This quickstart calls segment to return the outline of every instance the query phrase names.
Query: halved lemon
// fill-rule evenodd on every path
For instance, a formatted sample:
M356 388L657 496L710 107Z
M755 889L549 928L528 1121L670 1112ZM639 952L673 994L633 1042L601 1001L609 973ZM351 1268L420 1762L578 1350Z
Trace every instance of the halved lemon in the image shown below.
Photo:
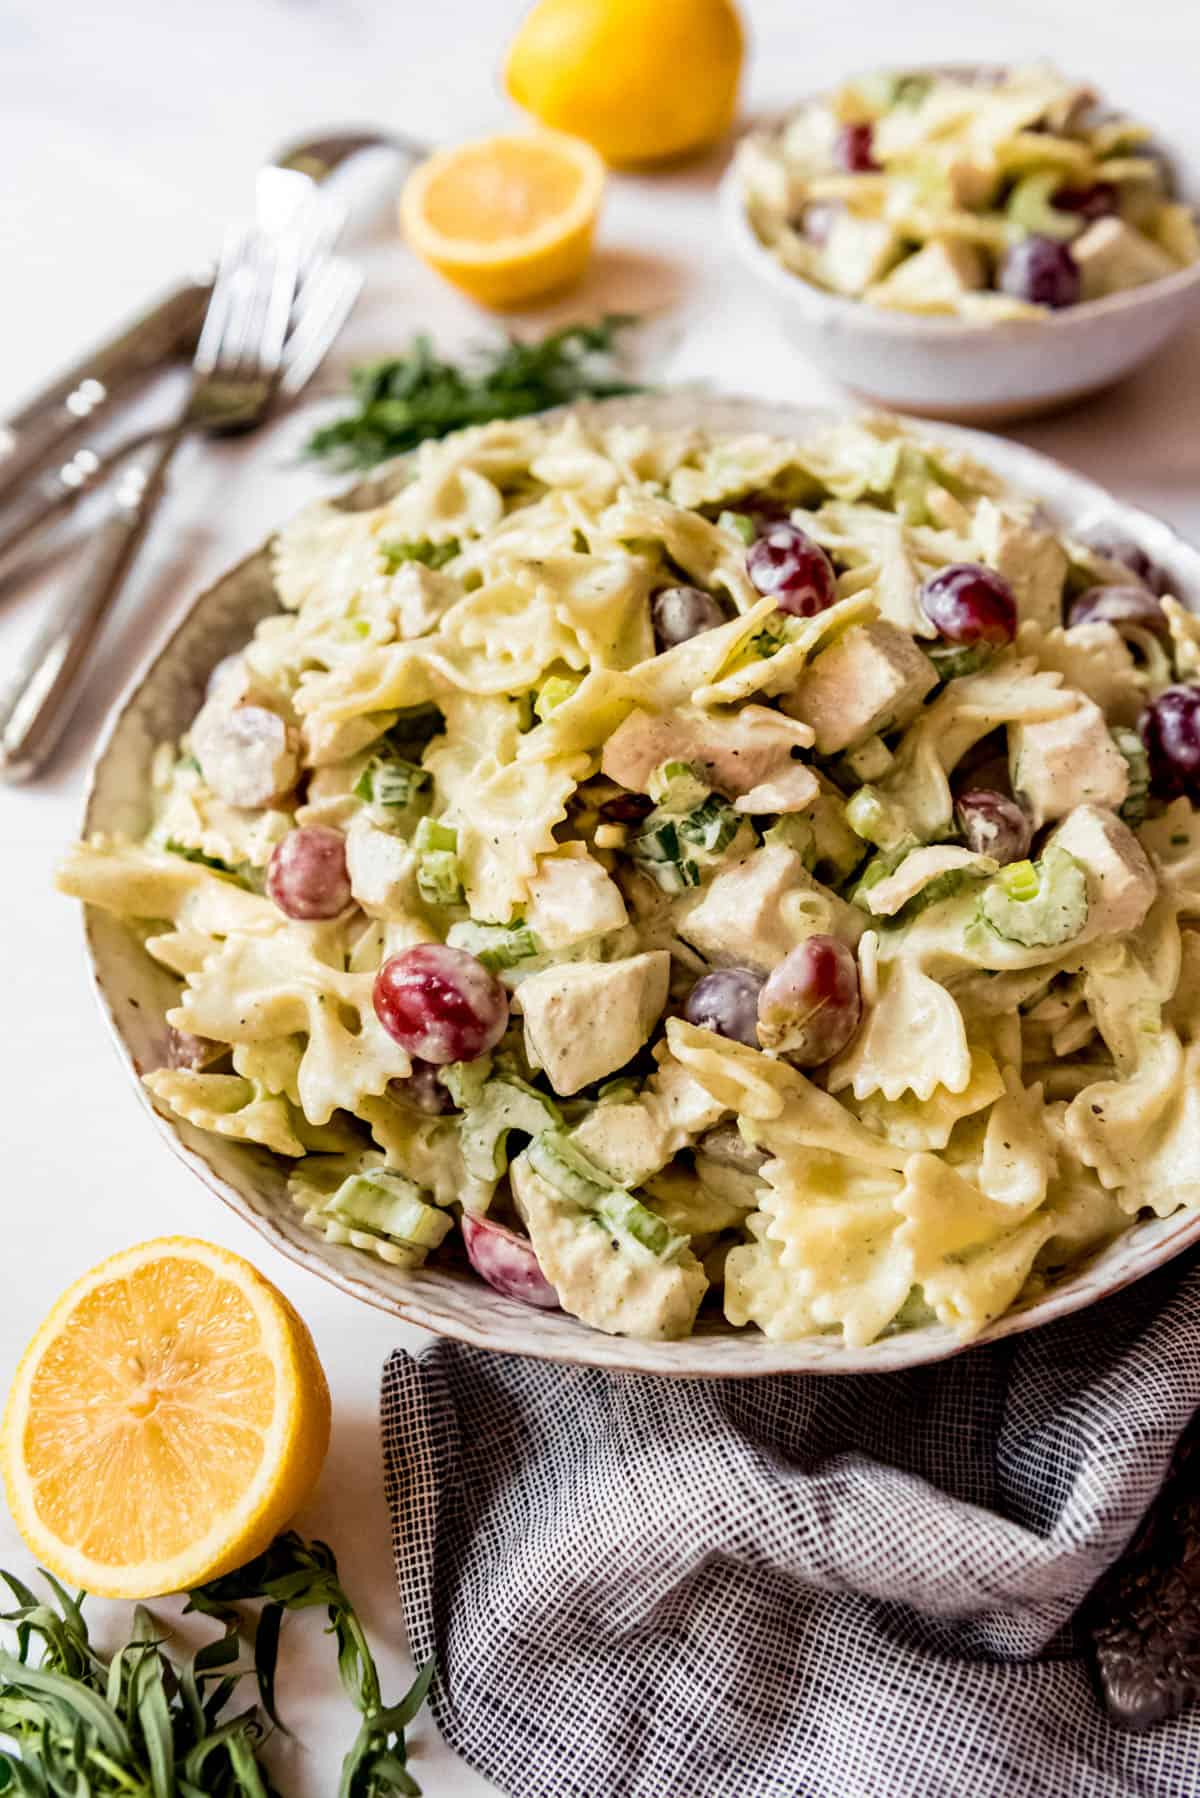
M414 252L456 286L484 305L503 308L519 305L568 284L581 274L589 255L605 179L604 162L591 147L577 139L553 132L496 134L434 153L410 175L400 199L402 229Z
M135 1599L183 1590L240 1566L262 1551L307 1498L320 1472L331 1432L329 1390L308 1328L281 1293L241 1257L203 1241L173 1236L145 1243L110 1257L67 1289L41 1325L17 1370L0 1429L0 1462L12 1518L37 1559L66 1582L105 1596Z

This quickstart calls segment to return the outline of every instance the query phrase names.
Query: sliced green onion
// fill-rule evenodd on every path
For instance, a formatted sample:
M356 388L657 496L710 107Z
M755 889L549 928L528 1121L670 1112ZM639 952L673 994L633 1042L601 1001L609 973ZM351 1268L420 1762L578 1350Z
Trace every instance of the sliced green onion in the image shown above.
M933 664L942 683L982 671L994 659L995 649L984 643L965 646L947 643L939 643L924 647L924 653Z
M1130 728L1118 727L1111 732L1114 743L1126 762L1128 771L1128 785L1127 796L1120 809L1120 816L1130 826L1135 827L1144 822L1150 790L1150 774L1148 754L1138 733Z
M710 795L701 805L679 820L677 828L679 837L708 853L716 854L725 849L736 835L742 821L731 806L716 795Z
M1011 863L1002 868L997 877L1007 896L1015 901L1026 902L1036 898L1040 889L1039 873L1034 863L1027 859L1022 861Z
M679 760L668 760L657 767L650 776L647 785L648 794L661 810L673 814L687 813L704 802L712 790L693 765Z
M680 847L675 821L658 817L635 838L630 846L630 854L656 882L664 893L677 893L700 884L700 874L696 863L684 855Z
M378 753L368 761L353 789L355 796L384 811L398 811L406 809L431 783L431 774L420 766L397 755Z
M463 897L463 890L457 851L457 828L429 818L422 818L412 839L418 854L416 880L419 893L427 903L442 905L456 903Z
M405 563L416 562L435 570L442 568L460 553L460 542L455 538L436 545L427 539L409 541L380 543L378 550L387 574L395 573Z

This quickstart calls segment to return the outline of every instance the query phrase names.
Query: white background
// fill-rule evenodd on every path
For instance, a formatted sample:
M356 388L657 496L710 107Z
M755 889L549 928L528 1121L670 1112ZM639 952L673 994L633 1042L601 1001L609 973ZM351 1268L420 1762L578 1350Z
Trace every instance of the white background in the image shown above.
M0 413L213 246L225 217L245 207L252 170L272 146L330 124L378 123L436 142L486 128L511 117L495 76L520 0L206 0L192 7L170 0L0 0ZM0 1392L36 1323L66 1282L104 1255L141 1238L176 1231L205 1234L249 1256L285 1288L312 1325L334 1391L335 1425L331 1458L301 1526L330 1537L380 1648L389 1695L407 1679L403 1628L391 1573L377 1439L377 1378L387 1350L416 1336L278 1259L176 1164L142 1118L88 993L76 915L51 889L52 866L75 826L86 757L100 717L145 648L186 600L328 480L294 459L310 420L289 419L245 445L187 448L120 615L97 653L90 696L54 776L27 790L0 792L0 1087L4 1153L0 1242ZM1191 0L1149 0L1119 9L1101 0L913 0L804 5L797 0L750 0L752 47L746 107L774 106L868 62L1051 57L1097 82L1200 162L1195 73L1200 64L1200 11ZM716 156L682 171L613 179L593 276L554 316L575 316L607 306L667 312L652 347L671 372L784 398L829 397L821 375L787 350L722 252L711 205ZM1200 342L1194 332L1143 375L1097 404L1017 433L1200 536ZM322 385L334 388L349 359L402 345L418 325L452 346L488 322L411 260L395 240L387 205L361 220L354 247L369 271L368 291ZM310 1620L292 1627L283 1697L305 1742L276 1765L290 1798L328 1795L354 1721L334 1689L329 1651ZM430 1798L469 1798L492 1789L448 1754L426 1718L411 1731L415 1769ZM0 585L0 671L33 621L48 587ZM28 1560L0 1504L0 1563L28 1573Z

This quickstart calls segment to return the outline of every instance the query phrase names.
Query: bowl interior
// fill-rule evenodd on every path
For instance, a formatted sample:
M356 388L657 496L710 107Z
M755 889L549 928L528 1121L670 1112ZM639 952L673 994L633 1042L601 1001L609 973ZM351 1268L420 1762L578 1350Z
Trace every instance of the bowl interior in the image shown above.
M311 1234L286 1195L285 1164L266 1151L218 1138L154 1110L139 1077L167 1060L164 1009L174 1001L175 981L144 953L134 935L110 915L88 911L85 926L96 991L117 1045L150 1114L166 1141L213 1193L255 1226L277 1249L353 1295L427 1329L483 1347L567 1362L685 1376L743 1376L784 1372L879 1372L943 1358L965 1345L942 1325L895 1334L864 1349L849 1349L833 1334L781 1343L702 1313L696 1335L679 1343L658 1343L604 1336L563 1313L539 1312L496 1294L463 1265L430 1266L410 1274ZM209 669L249 637L259 619L277 610L265 547L198 597L181 623L149 657L112 713L93 765L83 824L87 833L140 834L150 821L150 754L159 741L177 736L195 714ZM940 426L928 434L961 443L1038 499L1058 524L1082 525L1099 518L1116 519L1173 577L1182 598L1200 601L1200 556L1159 520L1111 500L1102 489L1024 447ZM1200 1212L1140 1221L1089 1263L1079 1265L1036 1301L1003 1317L975 1341L994 1340L1073 1311L1139 1277L1200 1239ZM715 431L800 434L829 419L828 413L746 399L678 394L619 399L576 408L582 415L670 428L697 423ZM374 503L404 473L403 464L350 490L346 504Z

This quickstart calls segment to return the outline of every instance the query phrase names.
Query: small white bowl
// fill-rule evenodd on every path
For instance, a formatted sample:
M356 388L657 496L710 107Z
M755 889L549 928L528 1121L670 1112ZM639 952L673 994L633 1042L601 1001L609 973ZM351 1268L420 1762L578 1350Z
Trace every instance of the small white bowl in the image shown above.
M891 311L828 292L785 268L757 237L747 217L736 159L721 182L720 201L726 235L739 259L767 293L784 334L854 394L891 408L954 422L995 424L1054 410L1113 384L1149 359L1192 318L1200 317L1200 262L1152 283L1035 318L991 324Z
M565 1313L535 1310L490 1289L461 1262L435 1263L407 1273L358 1251L326 1241L308 1230L286 1192L286 1164L265 1150L213 1135L154 1110L140 1076L167 1061L165 1010L177 997L177 983L116 917L90 910L85 927L93 980L112 1035L145 1106L165 1140L208 1188L247 1221L277 1250L353 1296L428 1330L497 1351L610 1369L682 1376L747 1376L777 1373L880 1373L942 1359L970 1345L945 1325L928 1325L855 1349L830 1333L787 1343L733 1327L707 1312L693 1337L670 1343L602 1335ZM246 643L259 619L279 611L265 547L198 596L185 617L153 651L113 710L91 771L83 832L141 835L151 819L150 755L156 742L177 736L196 712L210 671L226 654ZM1133 538L1169 573L1176 591L1194 603L1200 595L1200 555L1160 521L1113 500L1100 487L1020 445L944 428L931 434L962 444L1025 493L1037 496L1057 524L1078 528L1105 521ZM975 1341L990 1342L1059 1319L1127 1285L1200 1241L1200 1210L1139 1219L1106 1248L988 1327ZM580 416L670 430L698 425L717 432L803 435L832 415L748 398L662 393L581 405ZM351 503L376 504L407 478L407 462L401 458L347 496ZM202 1201L197 1193L197 1228L203 1230Z

